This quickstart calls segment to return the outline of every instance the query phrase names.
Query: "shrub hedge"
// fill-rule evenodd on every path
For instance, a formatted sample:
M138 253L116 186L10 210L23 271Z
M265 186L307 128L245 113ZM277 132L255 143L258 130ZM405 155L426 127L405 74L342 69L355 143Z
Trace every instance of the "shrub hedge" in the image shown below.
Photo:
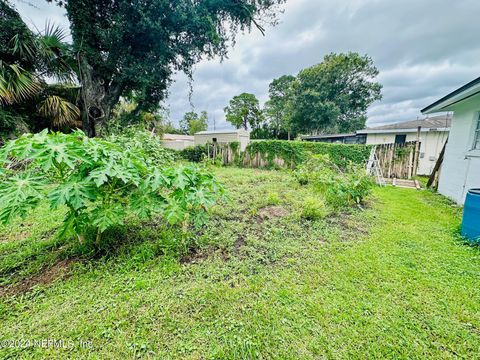
M293 172L294 177L303 185L311 184L324 195L327 202L332 208L336 210L356 204L361 204L371 192L374 185L375 184L372 177L366 174L365 167L359 164L349 163L342 169L333 162L328 155L313 155Z
M179 150L180 157L191 162L197 162L197 163L202 161L208 153L207 145L197 145L192 147L188 147L180 151Z
M252 141L247 147L245 152L252 158L258 153L267 163L269 167L275 167L274 159L282 159L288 167L295 168L313 155L328 155L332 162L344 169L350 161L355 164L363 165L369 158L371 147L364 145L353 145L295 141L273 140ZM207 156L208 152L207 145L198 145L196 146L187 148L179 152L180 157L191 162L200 162ZM240 143L233 143L229 145L233 152L237 151L239 147ZM246 167L249 164L243 162L244 154L240 157L236 157L238 164L243 163Z
M279 158L285 161L288 166L295 167L303 162L312 155L327 155L337 166L344 167L350 162L363 165L369 158L371 147L364 145L356 145L336 144L316 142L288 141L273 140L264 140L260 141L254 141L249 144L246 151L249 155L253 156L259 152L264 160L268 162L269 166L274 166L274 159Z

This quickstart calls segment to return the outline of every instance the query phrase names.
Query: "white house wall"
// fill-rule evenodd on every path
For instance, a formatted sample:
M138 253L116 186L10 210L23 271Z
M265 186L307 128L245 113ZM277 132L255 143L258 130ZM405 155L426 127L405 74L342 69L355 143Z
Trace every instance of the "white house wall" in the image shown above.
M439 192L460 204L464 203L467 191L472 188L480 188L480 151L472 151L474 139L474 131L480 110L480 94L462 102L454 108L454 115L450 132L449 141L447 145L445 157L440 176L439 185Z
M367 136L367 140L366 144L369 145L374 145L385 144L394 143L395 141L395 134L368 134Z
M194 139L195 137L195 145L204 145L208 143L213 143L214 137L218 143L225 143L240 142L240 148L243 152L250 142L250 135L241 133L211 133L209 134L195 134Z
M421 147L420 150L421 156L419 160L419 165L417 173L419 175L430 175L435 165L439 155L448 136L448 132L431 131L429 132L422 132L420 136ZM391 144L395 142L396 135L404 135L405 133L398 132L400 133L387 133L367 134L367 145L372 145ZM406 142L413 142L417 140L417 132L406 133Z
M244 152L250 142L250 136L240 136L240 150Z
M195 145L204 145L208 143L213 143L213 139L215 138L218 143L229 143L237 141L240 141L239 138L238 134L234 133L230 133L232 134L207 134L195 135Z
M180 151L180 150L184 150L185 148L194 146L194 141L184 140L162 140L162 144L165 148Z
M419 161L418 175L430 175L432 172L437 162L438 158L449 135L449 133L444 131L442 132L435 131L422 134L421 141L422 142L421 149L421 157Z

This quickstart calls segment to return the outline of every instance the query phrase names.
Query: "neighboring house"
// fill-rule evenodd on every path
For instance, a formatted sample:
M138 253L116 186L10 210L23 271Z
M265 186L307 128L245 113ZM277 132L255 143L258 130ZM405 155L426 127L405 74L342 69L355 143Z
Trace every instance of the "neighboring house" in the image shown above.
M391 144L395 143L399 144L417 141L419 126L420 128L420 141L421 145L417 173L419 175L430 175L433 170L446 141L447 141L451 123L451 115L442 115L420 120L410 121L366 129L358 131L357 134L367 135L366 144L370 145Z
M321 135L306 136L302 137L302 141L317 142L335 143L352 144L366 144L366 135L353 133L348 134Z
M193 147L194 145L194 136L185 135L171 134L164 134L162 137L162 143L165 148L176 150L182 150L188 147Z
M208 143L217 143L222 144L236 142L240 142L240 150L244 151L250 142L250 132L243 130L226 130L222 131L203 131L195 134L194 137L195 145L204 145Z
M463 204L468 190L475 188L480 188L480 78L477 79L456 90L422 110L423 114L430 114L449 111L454 113L451 128L449 139L447 144L442 167L440 174L438 191L442 194L454 200L459 204Z

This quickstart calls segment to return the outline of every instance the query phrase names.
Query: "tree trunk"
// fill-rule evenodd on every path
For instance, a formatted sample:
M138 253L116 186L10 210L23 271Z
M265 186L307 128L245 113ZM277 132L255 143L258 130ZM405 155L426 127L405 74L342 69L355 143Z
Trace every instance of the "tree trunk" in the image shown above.
M105 134L106 125L111 115L112 102L107 92L104 80L96 77L93 68L83 56L79 55L80 79L82 87L82 104L83 108L82 115L82 121L85 133L90 137L101 136Z

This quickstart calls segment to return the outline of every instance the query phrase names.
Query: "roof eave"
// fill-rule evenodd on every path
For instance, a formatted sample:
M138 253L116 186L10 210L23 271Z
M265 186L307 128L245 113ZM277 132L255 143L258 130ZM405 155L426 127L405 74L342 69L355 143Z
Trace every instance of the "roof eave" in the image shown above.
M225 131L208 131L195 133L194 136L197 135L205 135L228 134L250 134L251 132L252 131L244 130L227 130Z
M418 132L418 128L414 129L412 128L408 128L410 129L385 129L381 130L371 129L366 129L358 131L357 134L385 134L406 133L414 133ZM451 129L447 128L421 128L421 132L431 132L436 131L440 132L444 131L448 131Z
M316 136L316 135L303 136L300 138L305 139L324 139L337 138L350 137L354 137L358 135L356 133L352 133L350 134L338 134L324 135L320 135Z
M421 111L424 115L431 114L441 112L452 111L454 106L460 102L465 100L480 93L480 77L471 82L456 90L423 109Z

